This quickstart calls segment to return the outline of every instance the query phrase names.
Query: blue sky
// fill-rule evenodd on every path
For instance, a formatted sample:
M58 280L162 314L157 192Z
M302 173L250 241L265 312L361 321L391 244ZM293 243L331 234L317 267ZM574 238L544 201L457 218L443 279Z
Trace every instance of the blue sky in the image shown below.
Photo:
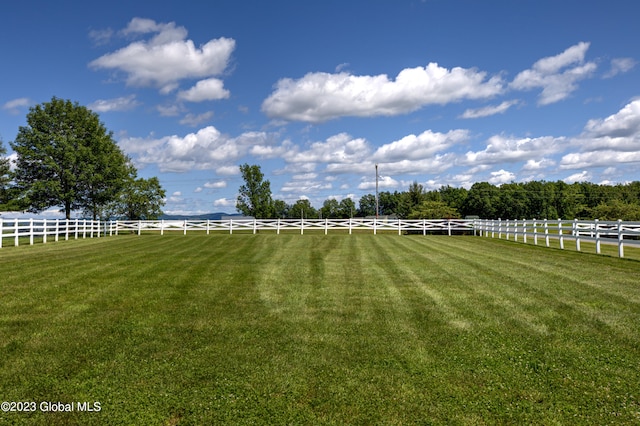
M123 151L132 158L142 177L158 176L167 193L166 213L235 212L236 193L241 183L239 164L260 164L275 197L291 203L306 197L318 208L327 198L358 198L375 190L375 163L380 167L380 190L405 191L414 180L433 190L443 185L467 187L484 180L496 184L534 180L588 181L609 184L640 180L640 26L640 3L634 0L590 1L503 0L499 1L456 0L284 1L235 0L203 2L173 1L25 1L0 4L0 31L3 59L0 69L0 137L8 149L31 106L55 97L74 100L96 111Z

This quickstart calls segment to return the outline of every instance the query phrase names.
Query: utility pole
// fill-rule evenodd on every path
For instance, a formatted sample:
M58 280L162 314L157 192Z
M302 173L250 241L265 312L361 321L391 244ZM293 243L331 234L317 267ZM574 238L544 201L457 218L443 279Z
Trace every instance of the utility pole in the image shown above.
M376 204L375 209L375 213L376 219L378 219L379 213L379 205L378 186L378 182L379 178L378 175L378 163L375 164L376 178L375 184L376 190L375 202Z

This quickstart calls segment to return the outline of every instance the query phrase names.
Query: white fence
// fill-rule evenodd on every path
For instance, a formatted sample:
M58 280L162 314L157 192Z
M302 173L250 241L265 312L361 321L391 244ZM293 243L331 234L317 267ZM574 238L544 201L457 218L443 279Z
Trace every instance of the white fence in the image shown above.
M475 222L476 232L485 237L512 239L526 243L531 239L536 246L542 239L546 247L550 247L550 238L557 239L561 249L564 249L566 240L573 241L577 251L581 251L581 242L594 242L596 253L601 254L601 244L614 244L618 246L618 257L624 257L624 245L640 247L640 222L602 221L558 220L479 220Z
M441 220L412 220L373 218L355 218L351 219L258 219L202 220L198 221L182 220L138 221L113 221L109 223L107 232L111 235L123 232L134 232L139 234L144 231L159 231L161 235L167 232L181 232L185 234L189 231L204 231L208 234L212 232L223 232L231 234L240 231L256 233L260 231L272 231L278 234L282 231L294 231L302 234L306 231L323 231L325 235L330 231L340 230L346 231L350 234L356 230L362 230L369 231L375 234L379 232L396 232L400 235L405 232L424 233L444 233L449 235L459 232L474 232L474 221L461 219Z
M527 243L530 238L536 245L543 241L546 246L550 246L550 239L556 239L563 250L567 240L575 243L576 250L580 251L582 242L595 242L596 253L601 253L601 244L617 244L619 257L624 257L624 245L640 247L640 222L560 220L486 220L480 219L410 220L377 218L329 219L278 219L196 220L124 221L96 221L81 219L66 220L54 219L10 219L0 218L0 248L6 239L12 240L15 246L24 243L34 244L35 238L43 242L117 235L123 233L159 232L162 236L165 232L189 232L222 233L272 231L276 233L313 231L328 234L330 230L352 233L356 231L395 233L438 234L470 233L486 237L513 239Z
M3 239L8 239L13 240L13 245L17 246L20 244L20 240L29 239L29 244L34 245L34 238L41 238L44 244L51 240L58 241L61 239L67 240L71 239L99 237L105 233L102 228L105 224L105 222L82 219L72 219L68 220L56 219L10 219L0 218L0 249L3 245Z

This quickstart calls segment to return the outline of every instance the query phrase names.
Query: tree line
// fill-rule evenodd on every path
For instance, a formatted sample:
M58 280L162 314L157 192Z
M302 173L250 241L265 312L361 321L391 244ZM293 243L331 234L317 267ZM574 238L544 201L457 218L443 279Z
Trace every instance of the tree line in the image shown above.
M72 211L79 211L94 219L100 218L155 219L162 214L161 208L164 204L165 192L157 178L144 179L137 176L137 171L130 159L119 148L113 138L113 134L106 129L96 113L74 102L53 97L51 101L31 107L26 118L27 125L20 127L16 138L10 144L17 156L15 170L11 170L8 159L4 157L6 150L0 140L0 211L26 211L38 213L53 207L60 207L66 218L70 219Z
M438 219L476 217L488 219L560 219L640 220L640 181L616 185L606 185L583 182L568 184L562 181L531 181L523 183L511 183L497 186L487 182L474 183L469 189L445 186L435 190L427 190L419 183L413 182L406 191L385 191L378 193L378 215L393 216L403 219ZM358 208L351 198L341 200L327 199L319 209L314 208L308 200L302 199L291 205L281 200L273 200L269 181L264 178L259 166L246 164L239 167L245 183L240 187L236 205L237 210L243 214L259 218L342 218L376 216L376 195L367 194L360 198Z

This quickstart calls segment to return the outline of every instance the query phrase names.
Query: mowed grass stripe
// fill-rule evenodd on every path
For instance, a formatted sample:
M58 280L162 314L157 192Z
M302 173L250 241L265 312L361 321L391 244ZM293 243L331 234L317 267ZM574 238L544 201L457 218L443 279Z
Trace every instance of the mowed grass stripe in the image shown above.
M638 262L469 237L373 235L262 235L124 236L11 249L0 253L0 392L7 400L102 401L102 413L30 414L0 413L0 420L18 424L267 424L374 424L591 423L634 422L640 418L637 390L640 362ZM21 270L22 263L38 264L39 273Z

